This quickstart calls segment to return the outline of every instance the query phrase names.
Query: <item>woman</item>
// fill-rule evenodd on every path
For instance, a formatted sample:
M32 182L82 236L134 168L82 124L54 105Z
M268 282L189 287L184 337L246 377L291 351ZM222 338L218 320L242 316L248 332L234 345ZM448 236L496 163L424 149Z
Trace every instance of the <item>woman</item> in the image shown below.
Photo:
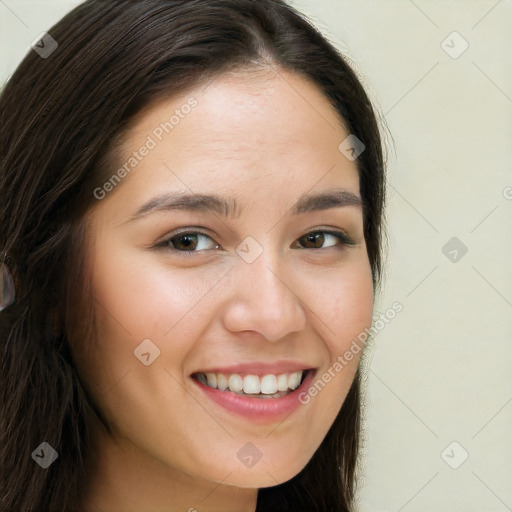
M362 86L343 58L301 15L280 0L111 0L84 2L56 24L19 66L0 96L1 204L0 252L16 293L0 314L2 349L2 509L30 511L352 511L360 424L359 364L380 277L384 184L383 156L375 114Z

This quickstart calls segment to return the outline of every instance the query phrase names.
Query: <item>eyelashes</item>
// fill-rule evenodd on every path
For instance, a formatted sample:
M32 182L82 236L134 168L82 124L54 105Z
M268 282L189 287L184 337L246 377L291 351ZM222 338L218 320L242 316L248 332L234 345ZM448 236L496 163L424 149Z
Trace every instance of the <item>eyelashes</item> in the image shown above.
M157 249L168 251L185 256L214 249L219 249L220 245L215 242L212 237L200 231L188 229L180 232L168 237L154 246ZM343 231L333 230L319 229L308 232L294 242L294 248L311 249L316 250L334 248L341 248L356 245L354 241ZM324 246L325 242L329 245Z

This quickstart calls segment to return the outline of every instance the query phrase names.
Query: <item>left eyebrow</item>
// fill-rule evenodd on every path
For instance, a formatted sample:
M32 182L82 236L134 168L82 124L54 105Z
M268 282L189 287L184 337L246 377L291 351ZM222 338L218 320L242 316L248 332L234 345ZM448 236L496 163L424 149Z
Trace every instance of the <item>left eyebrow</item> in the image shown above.
M343 189L335 189L319 193L311 194L303 194L295 204L293 207L292 214L297 215L303 213L324 210L337 207L355 206L360 207L362 206L362 202L361 198L353 193Z
M129 218L127 223L157 212L177 210L204 212L209 212L213 211L224 215L234 217L238 208L237 200L231 198L214 195L168 193L151 199L137 209L134 215ZM309 212L326 210L332 208L352 206L358 207L362 206L361 198L355 194L343 189L332 189L327 191L316 193L308 193L301 195L297 201L292 207L292 214L297 215Z

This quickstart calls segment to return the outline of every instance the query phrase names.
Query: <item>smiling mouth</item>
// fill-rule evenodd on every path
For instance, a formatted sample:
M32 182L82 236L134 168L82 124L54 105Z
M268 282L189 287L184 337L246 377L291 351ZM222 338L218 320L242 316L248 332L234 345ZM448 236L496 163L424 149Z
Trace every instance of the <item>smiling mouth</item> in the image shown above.
M248 374L244 375L237 373L230 374L218 373L204 373L198 372L192 375L191 377L205 386L222 391L230 391L239 395L256 398L267 399L274 399L283 397L291 393L301 385L310 370L299 370L299 371L276 374L268 374L262 375Z

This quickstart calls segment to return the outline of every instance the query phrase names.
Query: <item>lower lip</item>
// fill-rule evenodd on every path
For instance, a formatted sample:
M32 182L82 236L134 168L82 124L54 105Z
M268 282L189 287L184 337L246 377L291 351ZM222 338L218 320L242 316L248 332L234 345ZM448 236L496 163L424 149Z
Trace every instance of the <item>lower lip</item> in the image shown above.
M288 416L300 406L299 396L302 391L309 388L312 383L315 372L314 370L309 370L302 384L296 389L290 393L282 397L276 398L259 398L242 395L229 391L223 391L215 389L203 384L195 379L192 379L197 386L212 400L225 409L229 411L249 419L254 422L262 422L266 423L281 420Z

